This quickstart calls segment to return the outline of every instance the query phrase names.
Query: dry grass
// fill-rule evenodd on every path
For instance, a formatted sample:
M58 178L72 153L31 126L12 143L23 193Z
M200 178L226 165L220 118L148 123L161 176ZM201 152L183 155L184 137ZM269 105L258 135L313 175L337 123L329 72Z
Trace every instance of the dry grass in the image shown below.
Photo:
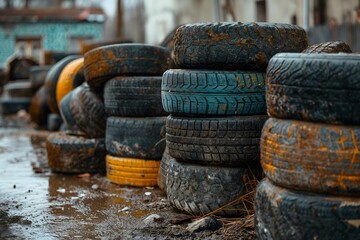
M212 212L205 215L201 216L201 218L209 216L213 216L223 223L225 236L229 238L240 238L244 237L244 239L256 239L256 236L254 226L254 214L255 216L254 202L256 190L259 180L254 176L244 176L245 187L246 189L246 194L243 195L221 207ZM236 204L237 206L241 205L242 207L235 209L239 212L240 210L241 214L236 218L225 218L217 216L216 217L216 213L223 210L232 210L231 207Z

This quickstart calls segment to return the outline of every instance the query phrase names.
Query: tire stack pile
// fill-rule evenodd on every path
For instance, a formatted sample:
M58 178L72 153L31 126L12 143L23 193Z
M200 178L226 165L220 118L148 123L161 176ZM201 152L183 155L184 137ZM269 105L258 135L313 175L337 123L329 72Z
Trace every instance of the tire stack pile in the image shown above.
M84 80L84 59L76 57L65 64L63 69L59 76L58 81L56 81L55 96L52 96L52 102L55 98L55 103L61 103L57 107L60 111L62 118L66 124L68 130L50 135L47 140L48 165L53 172L68 173L82 173L86 172L90 173L105 172L105 138L106 117L103 102L97 92L92 89L85 83L81 84Z
M163 111L161 103L161 77L164 71L172 67L171 51L165 48L138 44L117 44L94 49L85 54L85 77L90 86L97 89L103 89L105 110L107 114L106 133L105 140L107 153L106 160L106 166L107 176L110 181L117 184L135 186L153 186L157 184L157 175L161 158L165 147L165 141L162 141L166 118L167 113Z
M257 190L255 224L257 234L260 239L360 239L360 95L360 54L297 54L283 53L275 56L271 59L267 71L266 96L268 112L271 117L265 124L262 134L261 145L261 163L267 178L261 182Z
M171 205L178 210L195 215L202 215L213 211L235 200L246 192L247 180L261 177L260 156L259 144L262 127L267 118L266 114L265 93L265 72L269 59L280 51L299 52L307 48L307 40L305 31L298 27L285 24L255 23L211 23L207 24L190 24L179 27L176 32L174 54L175 63L183 69L169 70L163 74L162 89L162 98L164 110L171 114L167 119L166 128L166 139L169 155L175 159L169 159L166 186L166 192ZM215 214L228 216L241 214L244 207L237 202L219 211Z

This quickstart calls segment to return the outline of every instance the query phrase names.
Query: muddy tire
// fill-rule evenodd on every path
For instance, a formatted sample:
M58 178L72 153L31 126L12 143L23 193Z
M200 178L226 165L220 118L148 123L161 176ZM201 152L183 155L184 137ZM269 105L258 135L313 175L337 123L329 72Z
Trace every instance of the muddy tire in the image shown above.
M169 149L169 154L179 161L194 163L205 165L222 166L236 166L240 167L255 166L260 166L260 139L262 126L268 118L266 115L254 116L227 117L225 118L201 118L179 117L170 115L167 119L166 128L166 142Z
M233 201L246 193L245 184L245 180L246 176L251 177L253 174L248 168L230 168L210 166L205 166L183 163L170 159L169 164L166 187L167 196L171 206L180 211L189 214L199 216L213 211ZM243 210L242 204L235 204L215 213L216 215L225 216L235 216L240 214Z
M261 141L261 163L265 173L268 178L278 185L289 188L315 192L321 192L335 194L360 194L360 156L358 150L360 139L360 127L354 126L343 126L313 123L291 120L285 120L270 118L264 125Z
M228 71L194 70L177 70L173 69L165 72L163 76L162 85L162 103L165 110L169 113L179 115L247 115L266 114L265 91L265 74L254 72Z
M161 76L165 70L169 69L172 65L171 50L166 48L139 44L116 44L97 48L86 53L84 58L85 70L85 78L89 85L93 87L99 87L108 80L116 76L125 76L123 75L132 76Z
M165 129L166 117L133 118L117 117L110 117L107 119L106 134L106 149L110 155L114 156L144 159L161 159L163 153L165 148L165 139L163 139L162 133Z
M331 240L346 239L360 239L360 228L358 224L360 217L359 199L355 198L337 197L332 197L328 195L317 195L293 191L273 185L267 178L258 185L255 201L255 227L257 235L260 240L278 239L281 240L292 239L296 240L305 239L327 239Z
M79 58L79 59L74 60L67 64L62 71L59 77L56 88L56 100L57 102L59 108L60 106L60 102L63 97L68 93L72 91L75 88L79 86L85 81L84 72L84 62L83 58Z
M104 139L89 139L81 137L71 136L59 133L55 133L50 135L47 139L46 144L47 153L48 157L48 164L50 168L53 172L64 173L84 173L105 172L105 148Z
M51 68L47 74L46 79L44 84L49 94L47 99L49 108L50 108L51 112L55 113L59 113L59 111L56 99L56 89L58 80L61 73L67 64L74 60L78 58L80 58L81 57L77 55L73 55L64 58L58 62Z
M313 53L311 54L320 53L338 53L342 52L347 53L352 53L352 51L349 45L344 42L340 41L335 41L333 42L326 42L317 44L310 46L303 51L302 53Z
M71 112L73 119L75 122L77 127L83 132L90 138L105 138L106 120L106 116L105 109L104 105L102 101L88 86L83 84L75 89L71 93L71 98L69 104L69 108ZM67 123L69 124L73 121L69 121ZM66 113L63 112L64 117Z
M315 122L322 122L340 124L350 124L359 125L360 123L360 61L360 54L291 54L283 53L275 56L271 59L267 73L267 89L266 96L268 112L271 116L280 118L305 120Z
M17 113L18 111L23 110L28 111L31 103L32 102L32 98L2 98L0 99L1 113L4 115Z
M34 59L28 57L20 56L15 56L8 59L7 60L7 66L9 70L9 79L12 80L28 79L30 74L29 74L31 66L39 66L38 62Z
M47 116L50 112L50 110L48 107L46 99L47 99L47 93L45 87L41 87L36 93L34 97L32 99L31 104L29 109L29 113L32 121L36 123L39 126L43 126L47 124Z
M160 161L152 160L136 159L115 157L108 155L106 157L106 166L107 178L112 182L116 184L123 185L142 187L151 186L156 186L157 184L158 173Z
M306 32L300 27L288 24L258 23L198 23L194 24L188 24L178 28L175 35L174 62L182 68L204 68L204 66L209 69L246 70L265 71L270 58L277 53L282 52L302 52L308 45Z
M166 146L164 153L162 157L158 174L157 184L161 190L166 191L166 183L168 172L169 163L170 159L175 159L169 155L167 147Z
M35 66L30 68L29 77L31 84L32 89L36 90L40 88L44 85L47 73L51 68L53 66L47 65L45 66Z
M168 115L163 109L161 99L161 85L162 77L118 77L110 80L106 83L104 91L104 103L106 112L110 116L139 117L162 116Z
M16 98L32 98L34 95L34 91L31 87L31 84L29 80L17 80L6 84L4 87L4 91L11 97Z

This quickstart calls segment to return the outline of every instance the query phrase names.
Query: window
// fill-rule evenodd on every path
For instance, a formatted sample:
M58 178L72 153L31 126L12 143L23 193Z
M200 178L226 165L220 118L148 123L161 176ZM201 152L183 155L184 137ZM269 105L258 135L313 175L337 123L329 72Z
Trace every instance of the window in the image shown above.
M31 37L22 36L20 37L16 37L15 50L16 53L20 55L31 57L38 61L39 62L43 62L43 56L42 41L42 37L35 37L31 36Z

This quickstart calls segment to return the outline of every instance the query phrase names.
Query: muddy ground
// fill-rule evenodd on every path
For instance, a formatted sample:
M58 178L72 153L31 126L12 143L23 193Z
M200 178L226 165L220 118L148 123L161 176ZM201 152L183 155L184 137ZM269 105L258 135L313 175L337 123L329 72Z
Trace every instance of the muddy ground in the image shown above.
M119 186L109 182L104 175L92 175L88 174L76 175L61 175L51 173L47 166L45 146L45 140L49 132L34 130L25 116L11 116L6 118L0 117L0 239L253 239L253 235L244 234L237 230L227 231L226 226L216 231L205 231L198 233L191 233L185 229L194 218L176 212L170 207L165 194L157 188L136 188ZM145 224L144 219L152 214L157 214L161 216L160 221Z

